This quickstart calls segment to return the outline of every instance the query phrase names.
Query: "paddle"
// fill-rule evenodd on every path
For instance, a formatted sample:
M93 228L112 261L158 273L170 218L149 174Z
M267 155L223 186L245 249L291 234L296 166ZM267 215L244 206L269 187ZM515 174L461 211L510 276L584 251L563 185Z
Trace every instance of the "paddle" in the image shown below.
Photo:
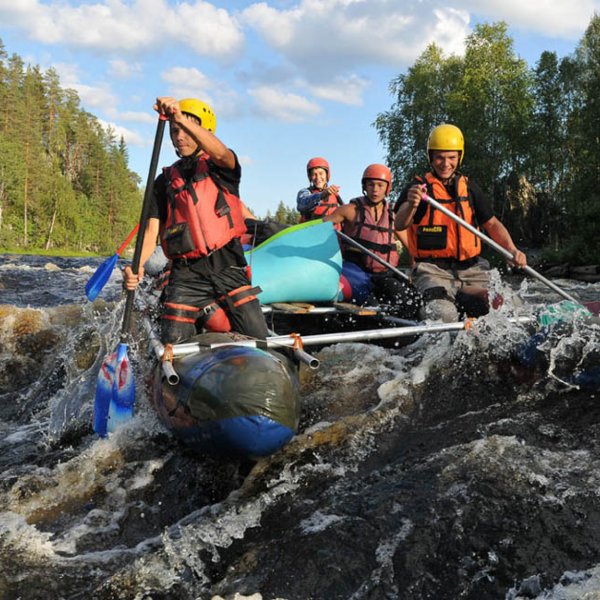
M423 194L423 200L429 203L430 205L443 213L475 235L499 253L509 260L513 260L513 256L509 251L476 228L426 194ZM576 304L580 304L577 300L555 284L547 279L528 265L521 267L523 271L539 280L566 299Z
M350 331L309 335L300 337L303 346L320 345L348 342L363 342L404 337L408 337L425 334L459 331L476 327L477 321L468 318L468 321L448 323L436 323L402 327L355 331ZM212 349L230 345L238 345L248 347L262 347L273 348L294 346L298 341L298 335L282 335L280 336L268 337L264 340L256 340L252 339L236 341L212 343L205 345L195 342L182 343L173 345L170 350L173 358L197 352L208 347ZM530 317L508 318L509 322L517 324L528 324L534 320Z
M367 255L386 267L401 278L407 281L410 281L410 278L404 273L376 254L369 250L361 244L346 234L341 231L336 230L337 235L350 244L354 246L360 250Z
M129 363L127 339L130 331L130 326L134 300L135 290L127 291L120 341L115 352L106 356L98 374L95 399L93 430L102 437L113 431L119 423L126 421L132 417L135 398L135 380L132 368ZM164 130L167 117L161 115L158 121L142 207L136 244L131 267L134 274L138 274L145 231L150 209L150 203L153 193L153 187Z
M109 279L113 271L118 259L121 254L129 244L139 229L139 222L132 230L126 239L118 249L115 254L104 261L89 279L85 287L86 295L89 301L94 301Z

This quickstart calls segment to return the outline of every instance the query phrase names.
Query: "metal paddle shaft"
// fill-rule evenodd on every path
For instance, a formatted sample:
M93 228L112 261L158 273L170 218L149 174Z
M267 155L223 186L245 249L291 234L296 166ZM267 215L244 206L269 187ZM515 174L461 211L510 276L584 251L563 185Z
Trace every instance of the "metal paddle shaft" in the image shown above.
M369 250L361 244L346 234L340 231L336 231L337 235L350 244L354 246L360 250L367 255L386 267L401 278L407 281L410 281L409 277L404 273L376 254Z
M459 331L476 326L476 322L471 320L461 322L425 324L421 325L357 331L352 331L299 336L303 346L323 345L347 342L364 342L413 336L425 334ZM230 345L238 345L250 347L261 347L265 345L269 348L276 348L293 346L298 343L298 335L282 335L259 340L250 339L237 341L212 343L207 346L194 342L177 344L172 346L172 352L174 357L184 356L188 354L197 352L208 347L212 349ZM527 324L535 320L530 317L507 318L510 323L521 324Z
M139 228L131 268L133 273L137 275L139 269L145 231L150 209L150 203L153 193L153 188L165 126L167 118L161 115L159 119L155 136L152 155L149 170L145 191L139 224ZM128 290L127 294L121 333L122 340L126 337L129 331L134 304L135 290Z
M426 194L424 194L422 199L438 210L439 210L466 229L475 235L492 248L509 260L513 260L514 256L509 251L476 228ZM546 278L529 266L521 267L523 271L539 280L566 299L575 303L580 304L577 300L566 292L561 288Z

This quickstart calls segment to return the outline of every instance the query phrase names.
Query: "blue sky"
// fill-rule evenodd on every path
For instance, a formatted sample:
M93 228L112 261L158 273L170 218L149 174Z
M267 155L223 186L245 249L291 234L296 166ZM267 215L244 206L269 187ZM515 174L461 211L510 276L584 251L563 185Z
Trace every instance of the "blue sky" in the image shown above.
M340 185L344 200L360 195L360 174L369 163L384 162L384 150L372 125L378 113L389 109L393 100L389 93L389 82L409 67L430 42L435 41L448 53L462 54L465 38L477 23L507 21L516 53L533 67L544 49L562 56L572 53L595 11L600 13L600 0L331 0L200 1L148 0L94 0L80 1L0 0L0 36L8 53L16 52L27 62L59 71L62 86L77 89L84 108L125 137L130 155L130 167L146 181L156 118L151 108L156 96L199 97L212 105L217 116L217 135L238 154L243 167L242 198L260 217L275 210L280 201L293 207L298 189L306 185L305 164L311 156L325 156L331 164L331 182ZM170 164L175 157L168 141L163 147L160 164Z

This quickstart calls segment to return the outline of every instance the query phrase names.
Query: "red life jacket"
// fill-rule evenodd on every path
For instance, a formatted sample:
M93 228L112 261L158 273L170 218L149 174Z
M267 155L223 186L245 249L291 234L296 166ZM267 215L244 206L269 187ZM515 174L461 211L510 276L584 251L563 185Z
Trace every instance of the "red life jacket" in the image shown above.
M212 252L223 247L234 238L239 237L246 231L240 199L219 182L218 175L210 170L208 157L202 156L197 161L196 170L191 179L187 181L182 176L178 161L171 166L162 170L166 179L167 197L167 217L165 222L160 224L160 237L163 250L168 258L186 258L190 259L208 256ZM187 239L187 243L179 243L179 251L173 249L177 247L168 240L178 233L178 229Z
M308 213L301 213L299 220L300 223L321 218L334 212L337 207L343 204L339 196L330 193L327 198L319 200L319 203ZM315 189L315 193L319 190Z
M344 223L342 231L360 243L366 248L383 259L395 268L399 262L399 255L395 240L394 218L389 209L388 203L384 199L382 212L377 223L374 222L371 211L367 210L368 200L364 197L358 197L349 202L356 205L358 214L356 220L350 224ZM358 264L365 270L371 272L382 272L388 269L376 260L347 243L343 249L344 257Z
M461 261L476 257L482 252L478 237L438 210L428 204L423 216L407 229L410 255L417 259L436 258L447 258ZM428 194L451 211L473 226L477 226L474 209L469 194L467 177L460 175L456 181L457 196L453 199L442 182L430 172L423 178L416 177L417 181L426 182Z

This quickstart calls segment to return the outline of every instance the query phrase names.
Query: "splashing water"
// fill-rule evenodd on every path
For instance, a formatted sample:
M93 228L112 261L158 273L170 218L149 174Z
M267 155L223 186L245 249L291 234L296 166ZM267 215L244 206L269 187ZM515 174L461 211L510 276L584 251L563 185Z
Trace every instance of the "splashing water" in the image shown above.
M535 343L531 365L520 363L515 349L529 342L536 326L511 324L507 318L524 314L534 318L554 298L535 282L517 283L523 307L512 301L512 289L494 273L491 288L506 301L469 331L422 336L406 347L387 348L364 344L336 344L319 351L320 371L301 370L303 409L300 433L276 455L249 463L194 455L165 432L152 408L145 379L152 363L145 349L132 340L130 351L139 384L135 418L102 441L90 429L96 370L118 338L122 311L118 273L92 306L84 298L85 279L95 269L82 261L23 259L1 265L0 327L0 598L140 598L360 599L365 598L573 598L600 591L597 574L599 503L600 419L596 390L580 380L598 364L599 325L574 315ZM600 297L599 285L563 282L583 300Z

